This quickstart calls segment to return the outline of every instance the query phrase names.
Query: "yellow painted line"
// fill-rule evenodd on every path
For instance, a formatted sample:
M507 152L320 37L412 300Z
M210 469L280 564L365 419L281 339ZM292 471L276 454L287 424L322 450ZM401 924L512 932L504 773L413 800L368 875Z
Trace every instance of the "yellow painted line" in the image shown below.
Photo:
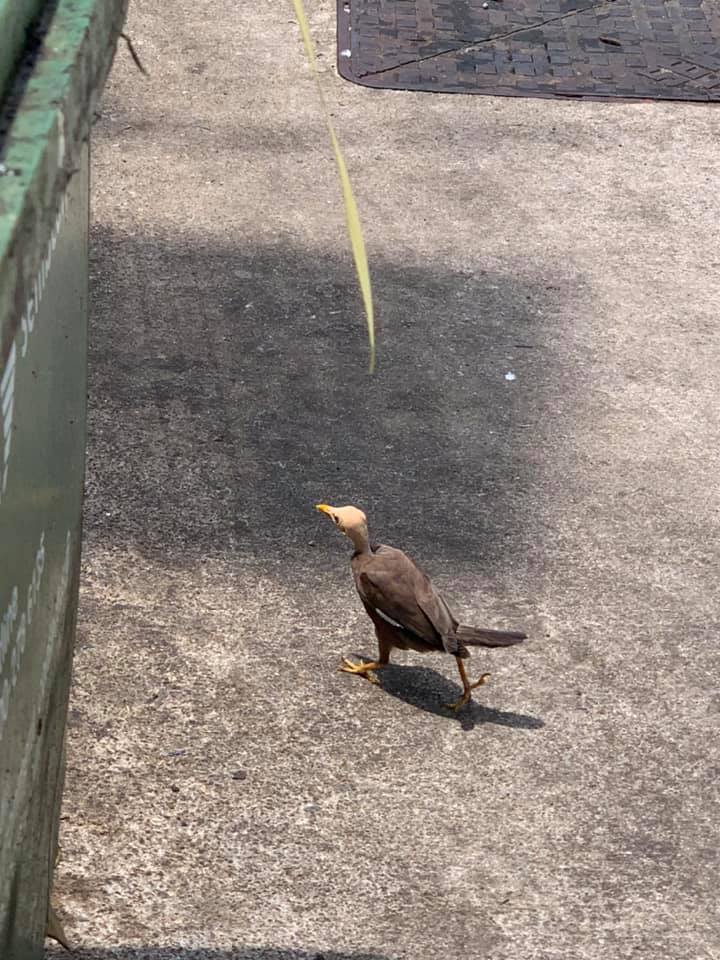
M321 104L323 109L341 183L347 227L363 301L367 324L369 348L369 371L373 374L375 367L375 340L373 298L364 240L358 212L344 158L334 129L317 68L315 52L310 34L302 0L292 0L310 68L315 79Z

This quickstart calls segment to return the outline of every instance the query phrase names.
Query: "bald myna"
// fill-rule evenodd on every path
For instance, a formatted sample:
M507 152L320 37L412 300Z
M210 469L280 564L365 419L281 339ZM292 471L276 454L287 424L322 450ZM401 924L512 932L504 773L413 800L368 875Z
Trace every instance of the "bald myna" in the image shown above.
M379 646L379 656L376 661L355 663L344 658L340 670L364 676L372 682L378 683L373 671L388 665L391 648L410 649L420 652L445 652L455 656L464 692L457 702L446 705L457 711L470 700L472 690L485 682L489 674L484 674L473 684L468 680L463 660L470 656L466 646L503 647L518 644L527 638L524 632L481 629L459 624L446 603L427 577L404 552L389 545L370 543L366 515L354 506L334 507L320 503L315 508L331 518L340 531L352 541L355 549L351 562L356 587L366 611L374 624Z

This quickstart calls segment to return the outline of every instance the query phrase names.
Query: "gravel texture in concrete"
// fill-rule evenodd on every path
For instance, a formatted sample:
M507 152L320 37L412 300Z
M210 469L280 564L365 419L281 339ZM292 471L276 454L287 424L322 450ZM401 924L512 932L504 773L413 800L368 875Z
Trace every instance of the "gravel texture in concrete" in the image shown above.
M368 378L364 327L326 132L289 3L137 0L127 27L151 76L145 80L121 49L95 131L90 423L84 566L58 893L79 960L611 960L714 960L720 953L717 906L720 665L718 650L720 199L717 183L720 112L687 104L602 104L378 92L347 84L334 76L334 4L308 4L325 85L363 214L378 311L379 372ZM351 585L348 545L312 506L318 501L364 507L377 538L404 548L427 569L467 623L526 628L532 639L519 649L474 652L471 672L492 671L471 708L456 717L440 706L459 691L453 659L400 653L378 687L336 671L341 655L375 653L374 634Z

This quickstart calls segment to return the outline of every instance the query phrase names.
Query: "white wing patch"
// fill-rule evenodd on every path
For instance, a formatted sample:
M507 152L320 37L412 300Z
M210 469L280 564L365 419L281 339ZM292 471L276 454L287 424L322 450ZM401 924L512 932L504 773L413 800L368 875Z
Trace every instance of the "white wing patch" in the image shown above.
M405 629L402 625L391 618L377 608L373 608L378 615L386 622L391 625L399 629L403 630Z

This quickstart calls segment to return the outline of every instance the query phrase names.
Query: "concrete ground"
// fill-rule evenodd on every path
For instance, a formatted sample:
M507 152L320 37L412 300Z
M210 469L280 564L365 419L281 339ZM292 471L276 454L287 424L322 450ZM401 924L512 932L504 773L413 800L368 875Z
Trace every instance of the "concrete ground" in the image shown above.
M616 958L715 960L720 956L717 904L720 659L718 652L720 201L717 180L720 111L686 104L604 104L375 92L337 80L334 72L334 4L308 4L326 87L363 216L379 317L379 372L368 378L364 327L325 128L288 2L136 1L127 27L152 77L145 81L120 48L94 140L90 425L84 569L58 891L78 960L606 960ZM319 501L362 505L378 538L405 548L436 578L466 622L527 628L532 640L519 649L475 652L471 670L493 672L472 708L456 718L440 705L459 691L452 659L401 653L379 688L336 671L341 655L375 653L374 636L351 586L348 545L312 506Z

